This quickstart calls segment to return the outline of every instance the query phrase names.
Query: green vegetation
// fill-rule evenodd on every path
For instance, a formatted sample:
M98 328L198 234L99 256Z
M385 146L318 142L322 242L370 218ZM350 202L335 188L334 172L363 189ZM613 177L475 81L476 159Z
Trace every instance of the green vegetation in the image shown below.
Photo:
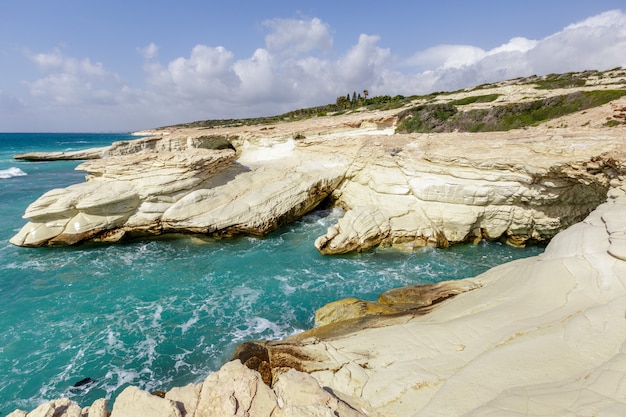
M450 104L455 105L466 105L476 103L486 103L494 101L502 95L500 94L490 94L486 95L472 96L450 102Z
M411 133L443 132L460 131L464 132L503 131L537 125L543 122L579 111L601 105L626 95L626 90L597 90L593 91L578 92L527 102L496 106L486 109L478 109L461 112L452 104L444 104L424 105L403 111L398 116L400 122L396 131Z
M398 114L398 118L400 122L396 131L409 133L414 132L422 133L431 132L439 132L448 131L448 120L458 113L457 108L450 104L427 104L403 111Z

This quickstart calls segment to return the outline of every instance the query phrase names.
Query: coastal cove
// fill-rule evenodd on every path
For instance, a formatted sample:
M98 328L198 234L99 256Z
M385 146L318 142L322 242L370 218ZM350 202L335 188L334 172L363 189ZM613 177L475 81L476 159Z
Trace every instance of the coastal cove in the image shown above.
M278 340L312 327L315 309L343 297L357 297L374 301L379 293L391 288L474 276L496 265L542 252L542 246L517 249L496 242L457 246L446 249L427 248L413 252L384 249L337 257L324 257L317 252L312 242L342 215L340 210L317 211L263 238L246 237L222 240L187 238L135 241L122 244L85 245L67 248L18 248L7 241L21 227L24 208L47 190L83 181L85 173L73 170L77 161L27 162L13 160L15 153L42 151L68 151L108 145L115 140L132 139L127 135L1 134L0 139L0 172L21 172L25 174L0 179L0 207L6 218L0 226L0 291L3 301L0 311L0 375L0 416L17 409L34 409L41 401L64 397L86 406L98 398L114 399L129 384L148 390L166 390L200 380L220 368L240 342L262 339ZM87 376L96 382L79 390L71 386Z
M149 413L171 417L255 416L270 417L329 415L349 417L624 415L626 334L626 70L607 70L510 80L452 92L374 102L355 101L350 108L305 109L274 118L195 122L150 130L92 150L55 149L22 153L2 169L6 180L26 185L27 195L7 187L7 214L23 214L24 222L9 225L4 252L11 275L6 297L29 302L12 305L7 320L8 353L34 346L29 376L45 369L51 357L63 360L26 401L52 400L42 403L34 414L62 414L119 417ZM75 183L28 189L29 166L46 168L58 163L87 173ZM11 317L23 311L31 318L23 329ZM3 366L22 375L16 358ZM55 353L38 362L43 346ZM44 326L31 326L40 317L48 318ZM24 417L28 413L17 410L10 417ZM36 274L56 271L44 280Z

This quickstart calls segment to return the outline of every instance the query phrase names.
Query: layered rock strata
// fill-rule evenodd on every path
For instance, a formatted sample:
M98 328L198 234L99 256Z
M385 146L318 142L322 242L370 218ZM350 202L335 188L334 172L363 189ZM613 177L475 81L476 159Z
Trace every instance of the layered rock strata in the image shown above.
M293 141L286 141L275 147L269 146L261 151L251 148L237 156L233 148L219 149L207 149L190 140L190 145L176 148L171 140L164 141L142 139L138 142L112 146L109 156L82 163L76 169L88 172L87 182L49 191L28 207L24 216L31 221L10 241L16 245L27 246L69 245L89 240L115 242L129 235L157 235L165 233L196 233L225 236L244 233L255 235L263 235L285 223L302 216L323 201L339 184L351 159L343 155L324 150L304 149L295 153Z
M412 248L427 245L447 246L454 243L503 238L511 244L523 246L527 241L547 241L562 229L580 220L605 199L611 180L618 181L624 170L622 138L618 135L596 136L572 133L566 137L527 132L485 134L394 135L383 125L360 123L359 127L338 132L312 131L306 139L297 141L283 136L257 135L256 141L239 139L237 151L223 136L193 137L186 132L113 144L101 159L87 161L76 168L87 172L87 182L46 193L27 208L24 217L31 220L10 242L23 246L45 246L74 244L88 240L114 242L129 236L171 233L197 233L210 236L263 235L311 210L327 198L345 209L345 216L314 243L323 255L365 250L378 245Z
M324 255L364 250L379 245L413 248L428 245L447 246L453 243L504 238L512 245L522 246L528 241L547 241L561 230L581 220L594 208L604 200L611 180L621 177L624 171L622 164L624 154L620 138L573 135L562 137L536 135L524 137L520 133L504 135L499 134L468 134L407 136L404 143L379 142L377 146L364 146L338 189L333 193L336 203L346 209L346 215L323 236L316 240L315 245Z

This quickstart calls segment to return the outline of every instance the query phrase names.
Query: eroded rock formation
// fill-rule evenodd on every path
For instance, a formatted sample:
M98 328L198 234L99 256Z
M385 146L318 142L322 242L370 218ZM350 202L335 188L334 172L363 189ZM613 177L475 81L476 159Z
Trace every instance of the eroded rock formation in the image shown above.
M501 134L408 136L405 143L393 145L386 142L364 147L334 195L336 203L346 208L345 216L314 243L321 253L332 254L363 250L382 244L409 247L432 245L445 246L449 244L504 237L512 245L523 245L528 241L547 241L561 230L583 219L592 209L605 200L610 181L623 174L625 168L620 164L624 156L620 138L614 137L615 141L587 136L552 137L546 136L523 137L523 133L509 134L504 141Z
M125 154L131 145L116 146L123 154L85 162L76 168L88 172L86 182L46 193L26 209L25 217L31 220L10 242L23 246L38 246L72 244L88 240L115 242L129 235L158 235L164 233L195 233L227 235L246 233L254 235L263 235L285 223L300 217L315 207L335 189L342 179L350 159L325 148L321 153L314 149L305 149L292 156L293 141L283 142L281 150L266 148L266 160L256 151L250 148L236 159L236 152L229 148L216 150L196 147L197 143L189 140L189 147L160 149L157 140L143 140L138 152ZM281 169L271 169L272 164ZM166 143L172 145L169 137ZM145 143L152 145L146 149Z
M72 244L90 240L114 242L128 236L185 233L226 236L238 234L263 235L311 210L328 197L346 210L344 217L314 243L322 254L331 254L365 250L378 245L392 245L409 248L427 245L445 246L455 243L504 238L513 245L523 245L528 241L547 241L561 230L579 221L604 200L611 180L618 180L624 172L622 139L620 135L599 137L571 133L567 136L528 135L524 132L471 135L392 135L375 127L367 127L341 133L318 132L311 138L298 141L282 137L266 138L257 142L241 141L239 150L210 141L180 134L114 144L103 158L85 162L76 168L88 172L86 182L46 193L27 208L24 217L31 220L10 242L23 246L38 246Z
M623 247L626 216L626 187L611 189L609 201L601 205L584 220L556 236L542 255L502 265L472 279L442 285L444 299L431 306L429 300L439 297L433 288L406 289L381 296L378 303L357 304L354 298L333 303L318 311L318 316L335 316L325 325L280 342L248 342L235 354L250 366L257 364L275 380L289 368L310 374L322 385L357 398L367 399L373 408L383 415L412 416L562 415L624 415L626 408L624 396L626 329L624 314L626 310L626 265ZM407 308L391 308L396 300L414 305ZM430 305L425 314L421 304Z

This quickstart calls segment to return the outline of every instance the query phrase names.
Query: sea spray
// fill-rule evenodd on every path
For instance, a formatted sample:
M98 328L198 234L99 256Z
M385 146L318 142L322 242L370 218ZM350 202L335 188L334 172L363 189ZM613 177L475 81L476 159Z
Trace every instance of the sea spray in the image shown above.
M0 170L0 179L7 179L20 176L25 176L28 174L27 173L16 167L11 167L11 168Z

